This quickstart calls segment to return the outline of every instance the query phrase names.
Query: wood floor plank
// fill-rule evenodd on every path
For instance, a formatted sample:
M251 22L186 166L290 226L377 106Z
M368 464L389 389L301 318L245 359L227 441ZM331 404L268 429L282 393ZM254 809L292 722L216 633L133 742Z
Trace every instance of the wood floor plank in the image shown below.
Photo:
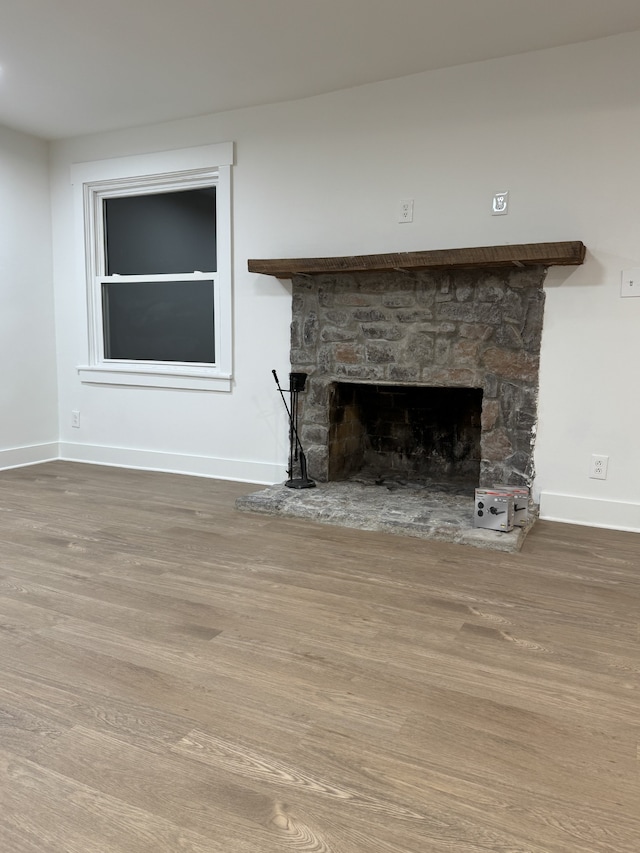
M6 851L34 849L48 853L173 853L225 853L226 847L210 837L203 837L171 822L161 815L148 813L119 797L113 797L73 780L67 775L48 770L39 763L16 757L0 747L0 836ZM250 849L239 844L237 850L248 853Z
M640 834L640 536L540 521L529 535L521 554L502 554L453 545L234 512L233 501L252 486L174 475L58 462L0 472L0 850L10 853L282 853L637 853Z
M206 767L168 751L163 756L129 744L123 745L116 737L77 726L62 739L38 752L37 761L41 766L112 797L122 798L139 809L180 824L187 829L212 839L222 849L238 842L241 850L268 845L273 847L263 828L263 817L271 807L271 799L265 795L234 783L233 779L209 772Z
M48 706L32 702L21 691L17 693L6 688L8 680L4 674L0 691L0 745L23 757L31 757L50 741L55 740L71 728L68 718Z
M186 621L167 612L161 616L145 612L123 603L106 605L104 601L97 602L90 596L63 591L28 581L19 583L9 578L0 581L0 610L3 614L15 612L23 616L27 615L34 620L40 619L43 627L76 618L86 622L112 627L126 636L128 632L137 637L142 631L147 638L179 646L182 641L187 646L196 641L208 642L219 634L222 629L200 624L194 620Z

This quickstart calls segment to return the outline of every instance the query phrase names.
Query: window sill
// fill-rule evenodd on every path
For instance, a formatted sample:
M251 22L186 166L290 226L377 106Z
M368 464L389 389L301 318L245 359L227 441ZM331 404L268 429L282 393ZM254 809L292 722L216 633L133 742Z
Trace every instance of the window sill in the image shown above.
M202 369L175 368L177 369L155 367L110 365L96 365L90 366L82 365L77 367L81 383L90 384L147 387L230 392L232 387L232 380L230 375L213 374Z

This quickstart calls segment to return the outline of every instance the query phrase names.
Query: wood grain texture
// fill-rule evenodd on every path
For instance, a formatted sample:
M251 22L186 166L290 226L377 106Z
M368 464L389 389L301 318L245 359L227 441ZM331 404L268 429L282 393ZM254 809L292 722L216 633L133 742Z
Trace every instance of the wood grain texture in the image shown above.
M367 255L314 258L248 259L248 271L287 279L295 275L314 275L328 273L349 273L394 270L430 270L465 268L483 268L568 265L581 265L584 261L586 249L581 241L558 242L521 244Z
M180 476L58 462L0 473L0 850L20 853L279 853L294 851L348 853L637 853L640 835L639 710L639 599L640 539L637 535L539 522L517 555L235 512L233 499L255 487Z

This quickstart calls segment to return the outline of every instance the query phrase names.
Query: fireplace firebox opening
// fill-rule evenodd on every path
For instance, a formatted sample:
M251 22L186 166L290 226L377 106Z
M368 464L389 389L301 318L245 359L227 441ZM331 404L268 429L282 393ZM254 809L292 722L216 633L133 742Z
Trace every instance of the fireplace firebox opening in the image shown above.
M482 389L459 387L433 387L351 383L332 383L330 390L328 480L362 479L438 483L475 488L480 480Z

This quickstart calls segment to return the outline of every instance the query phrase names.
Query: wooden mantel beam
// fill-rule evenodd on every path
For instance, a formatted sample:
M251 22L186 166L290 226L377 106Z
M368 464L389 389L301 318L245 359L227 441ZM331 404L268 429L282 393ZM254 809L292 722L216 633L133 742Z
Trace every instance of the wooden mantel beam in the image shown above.
M431 270L461 268L482 268L569 265L583 264L586 250L583 243L579 241L537 243L409 252L355 256L318 258L248 259L248 271L288 279L297 274L314 275L329 273L351 273L399 269L406 270Z

